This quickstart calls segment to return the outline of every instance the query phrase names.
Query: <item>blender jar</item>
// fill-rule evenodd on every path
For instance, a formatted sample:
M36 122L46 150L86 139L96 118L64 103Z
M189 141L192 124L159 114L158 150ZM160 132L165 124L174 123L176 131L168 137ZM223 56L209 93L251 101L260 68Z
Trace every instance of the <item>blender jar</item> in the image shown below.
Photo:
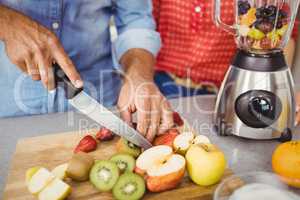
M236 36L236 42L239 48L255 54L266 54L278 51L282 51L289 39L294 25L300 0L236 0L235 5L235 25L230 25L224 24L221 19L221 0L215 0L214 11L214 21L216 25L233 34Z

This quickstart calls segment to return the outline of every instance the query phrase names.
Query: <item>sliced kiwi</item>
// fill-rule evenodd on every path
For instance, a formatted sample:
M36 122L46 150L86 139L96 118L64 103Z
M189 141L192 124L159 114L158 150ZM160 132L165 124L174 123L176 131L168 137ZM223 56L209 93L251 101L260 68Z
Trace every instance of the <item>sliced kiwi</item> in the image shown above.
M139 156L141 152L141 149L132 143L123 138L120 138L120 139L117 144L117 151L120 153L126 153L131 155L135 158Z
M113 188L113 196L118 200L137 200L142 198L145 192L145 184L144 179L140 176L131 172L127 172L122 175L121 175L119 179Z
M99 190L103 192L110 191L113 187L117 181L119 177L119 170L116 164L113 162L112 161L100 160L95 163L90 172L90 180L93 185Z
M135 161L134 157L128 154L124 153L119 153L121 154L116 154L113 156L112 156L110 160L117 164L117 165L121 172L132 172L134 169L135 165Z

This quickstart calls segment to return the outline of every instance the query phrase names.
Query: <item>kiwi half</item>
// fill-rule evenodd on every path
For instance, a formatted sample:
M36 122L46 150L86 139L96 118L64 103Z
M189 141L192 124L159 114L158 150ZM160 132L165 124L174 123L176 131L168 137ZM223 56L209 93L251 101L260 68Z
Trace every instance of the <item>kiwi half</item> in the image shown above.
M122 175L121 175L119 179L113 188L113 195L115 199L120 200L137 200L142 198L145 192L145 184L144 179L140 176L131 172L127 172Z
M131 155L135 158L137 158L141 153L141 149L132 143L123 138L120 138L116 145L117 149L118 152L121 153L126 153Z
M119 169L117 165L113 162L112 161L100 160L95 163L90 172L90 180L91 182L98 190L103 192L110 191L113 187L117 181L119 177Z
M128 154L122 153L118 154L114 154L116 155L112 156L110 160L117 164L117 165L121 172L132 172L134 169L135 165L135 161L134 157Z

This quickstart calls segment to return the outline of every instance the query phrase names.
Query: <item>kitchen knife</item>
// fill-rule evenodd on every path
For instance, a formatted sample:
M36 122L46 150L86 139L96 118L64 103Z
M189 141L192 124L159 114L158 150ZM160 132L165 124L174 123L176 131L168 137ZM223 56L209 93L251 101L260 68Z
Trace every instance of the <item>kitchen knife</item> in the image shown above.
M133 128L126 123L124 121L83 91L83 88L76 88L70 81L58 64L53 64L54 69L55 81L56 87L62 87L64 90L69 103L79 111L87 116L99 124L109 129L116 134L127 139L127 140L140 147L147 149L151 147L151 143L140 134Z

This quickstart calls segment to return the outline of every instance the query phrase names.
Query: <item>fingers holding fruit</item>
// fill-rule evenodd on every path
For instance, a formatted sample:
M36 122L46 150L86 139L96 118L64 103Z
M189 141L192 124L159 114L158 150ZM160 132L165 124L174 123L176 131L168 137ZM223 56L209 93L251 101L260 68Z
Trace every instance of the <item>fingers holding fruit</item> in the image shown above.
M118 101L118 108L121 114L121 118L129 124L133 126L132 115L135 112L137 112L137 130L150 141L152 141L158 132L159 133L164 132L173 126L172 112L169 104L160 92L156 85L151 81L146 80L140 81L134 80L128 81L125 81L121 89Z
M159 103L161 102L157 101L152 101L151 104L151 109L152 111L150 115L150 125L147 131L146 137L148 141L152 142L155 137L156 136L160 125L161 119L161 107Z
M164 133L168 130L174 126L176 118L175 120L174 117L174 112L171 107L170 103L165 99L162 104L161 107L162 105L161 111L162 109L161 123L158 131L158 135L160 135Z

